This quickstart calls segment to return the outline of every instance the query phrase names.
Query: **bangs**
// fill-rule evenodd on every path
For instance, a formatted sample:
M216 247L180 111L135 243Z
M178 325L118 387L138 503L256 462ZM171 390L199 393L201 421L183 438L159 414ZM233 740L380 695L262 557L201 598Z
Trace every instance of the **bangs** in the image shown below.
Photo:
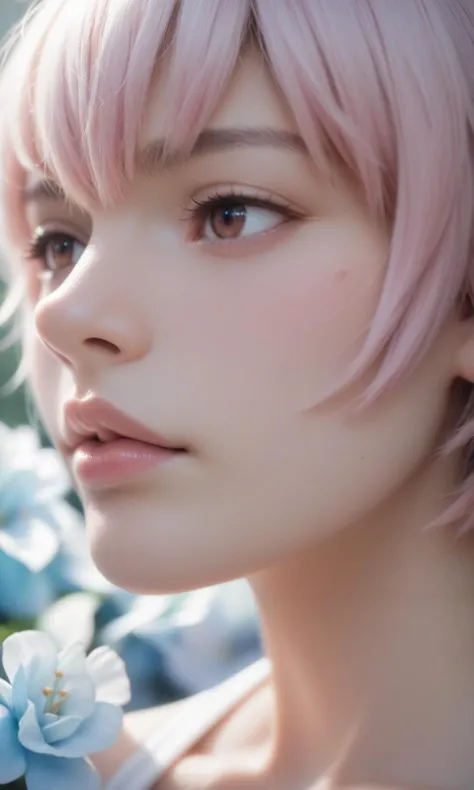
M312 7L284 0L272 4L265 0L87 0L72 4L61 0L43 0L28 14L16 39L4 74L2 92L8 101L9 113L2 122L7 138L3 154L25 171L40 167L72 201L88 210L95 205L108 205L120 199L125 182L133 179L138 143L153 79L159 75L164 97L167 152L190 150L218 105L245 45L252 39L260 48L291 109L316 165L327 173L335 162L344 164L361 183L372 208L382 214L394 197L393 186L383 176L383 164L395 156L394 135L389 124L373 123L383 94L369 55L357 40L357 17L340 27L356 25L350 37L351 51L347 50L338 27L327 26L335 12L331 0L320 0ZM361 60L371 112L357 99L347 77L354 68L354 54Z
M133 178L138 145L152 82L159 74L167 116L162 119L168 152L191 149L214 112L249 40L259 47L317 167L330 176L334 166L343 167L357 183L371 214L391 227L391 247L380 303L351 376L382 358L380 373L367 392L374 397L423 357L463 289L472 295L473 283L465 277L472 246L473 195L471 137L474 63L461 63L461 53L472 51L474 21L461 4L442 0L408 0L402 4L388 0L365 0L337 5L333 0L83 0L42 0L29 15L14 40L3 75L0 95L5 112L0 125L0 165L4 174L4 208L6 237L18 242L25 233L19 191L26 172L38 166L80 207L106 206L119 200L126 182Z
M164 54L169 60L165 84L167 116L165 120L169 146L191 147L218 100L227 81L235 66L248 16L245 0L227 4L223 29L216 36L214 30L223 14L222 3L217 0L182 0L178 8L175 0L133 0L83 0L79 3L69 3L62 0L46 0L28 19L11 65L16 74L15 86L16 102L10 113L9 144L20 165L26 170L40 166L71 200L82 206L113 203L120 197L124 181L133 178L136 151L151 81Z

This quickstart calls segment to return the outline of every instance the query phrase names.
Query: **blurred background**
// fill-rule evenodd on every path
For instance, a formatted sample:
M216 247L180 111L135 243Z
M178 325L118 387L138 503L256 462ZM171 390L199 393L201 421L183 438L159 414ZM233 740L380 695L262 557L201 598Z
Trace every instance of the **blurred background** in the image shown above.
M26 421L25 397L23 387L15 395L0 400L0 420L10 425L14 425ZM28 0L0 0L0 37L2 41L12 25L17 22L28 7ZM12 376L18 362L18 348L13 347L8 351L0 355L0 387ZM2 303L6 285L0 280L0 303ZM0 338L5 338L5 330L0 329Z
M35 420L23 386L19 386L12 394L0 396L0 644L13 633L30 628L45 630L60 646L77 636L90 648L109 643L125 660L132 684L132 709L146 707L190 694L216 684L261 656L258 619L252 596L245 582L240 581L183 595L142 597L129 594L108 584L92 566L88 554L80 505L72 494L60 460L44 436L33 427ZM4 388L19 365L20 350L17 344L6 344L8 329L0 328L0 387ZM0 32L2 38L27 8L26 0L0 0ZM6 294L6 285L0 281L0 304Z

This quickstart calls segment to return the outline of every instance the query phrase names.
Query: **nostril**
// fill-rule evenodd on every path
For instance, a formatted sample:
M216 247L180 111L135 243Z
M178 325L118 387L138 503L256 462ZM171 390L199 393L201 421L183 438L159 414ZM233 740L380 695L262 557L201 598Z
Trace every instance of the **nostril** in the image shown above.
M93 337L91 338L87 338L84 342L86 346L93 347L106 351L115 355L120 354L120 349L118 346L111 342L102 338L97 338Z

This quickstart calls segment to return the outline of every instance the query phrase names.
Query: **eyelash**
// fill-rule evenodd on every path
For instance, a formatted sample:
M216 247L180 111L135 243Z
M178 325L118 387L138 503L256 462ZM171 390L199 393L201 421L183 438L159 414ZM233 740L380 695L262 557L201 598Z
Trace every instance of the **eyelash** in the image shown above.
M193 206L189 208L183 207L187 215L186 222L198 222L198 233L202 232L204 226L211 216L213 212L229 206L234 208L240 206L259 208L281 214L285 218L285 222L302 219L303 215L288 204L272 198L263 198L255 196L250 196L235 190L229 190L225 192L218 191L202 200L193 199ZM47 271L54 271L46 266L46 256L48 247L52 242L68 240L81 244L80 240L69 233L55 230L53 231L45 231L33 238L29 244L25 254L27 260L41 261ZM223 239L213 243L232 243L235 239L229 240Z
M303 215L288 204L270 197L264 198L248 195L243 192L231 189L224 192L217 191L202 200L193 199L193 208L183 208L188 215L188 221L198 221L201 228L210 217L214 211L230 206L232 207L241 206L259 208L281 214L285 217L287 221L302 219Z
M68 239L75 242L80 243L72 234L66 232L52 231L45 231L31 240L26 250L25 257L28 260L44 260L49 244L53 242Z

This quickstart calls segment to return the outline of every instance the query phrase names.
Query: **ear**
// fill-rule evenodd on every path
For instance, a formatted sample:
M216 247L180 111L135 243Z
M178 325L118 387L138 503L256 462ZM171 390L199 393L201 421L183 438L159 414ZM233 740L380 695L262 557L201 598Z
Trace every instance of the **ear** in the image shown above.
M469 382L474 383L474 316L461 321L458 326L459 333L454 362L455 364L455 375Z

